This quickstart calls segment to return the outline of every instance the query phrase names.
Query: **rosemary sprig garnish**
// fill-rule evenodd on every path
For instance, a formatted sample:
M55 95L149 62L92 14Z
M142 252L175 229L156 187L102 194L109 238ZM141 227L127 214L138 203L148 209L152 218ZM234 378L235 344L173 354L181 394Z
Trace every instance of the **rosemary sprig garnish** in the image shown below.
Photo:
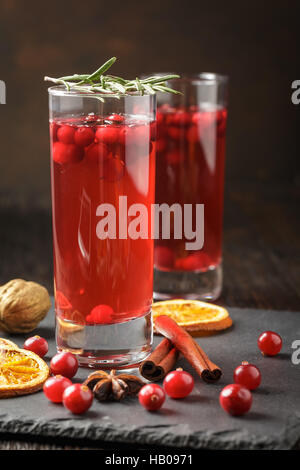
M157 92L165 92L169 93L180 94L180 92L171 88L166 86L166 82L175 78L179 78L179 75L170 75L149 77L142 79L129 80L109 74L104 75L107 70L111 67L116 60L116 57L112 57L94 72L91 74L75 74L58 78L44 77L44 81L50 81L58 85L63 85L69 91L71 90L88 93L114 95L118 97L129 94L132 92L137 92L142 95L146 94L154 94ZM103 100L100 96L99 99Z

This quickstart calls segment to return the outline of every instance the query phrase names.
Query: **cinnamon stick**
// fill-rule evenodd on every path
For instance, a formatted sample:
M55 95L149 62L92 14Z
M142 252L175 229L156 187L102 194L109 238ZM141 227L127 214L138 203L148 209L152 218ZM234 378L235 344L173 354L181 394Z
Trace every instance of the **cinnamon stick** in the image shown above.
M222 373L221 369L211 361L207 355L193 338L171 318L165 315L155 318L155 324L156 330L173 343L173 344L183 355L204 381L211 383L217 381L221 377Z
M147 359L141 363L139 370L142 376L151 381L158 381L163 379L167 373L173 369L177 360L179 353L169 340L165 338L161 342Z

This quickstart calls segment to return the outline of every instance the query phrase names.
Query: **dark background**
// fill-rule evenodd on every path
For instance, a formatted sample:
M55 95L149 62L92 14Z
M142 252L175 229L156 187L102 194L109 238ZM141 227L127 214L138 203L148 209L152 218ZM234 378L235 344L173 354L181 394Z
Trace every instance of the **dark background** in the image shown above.
M42 282L52 288L50 194L47 87L43 82L43 75L58 76L78 72L90 72L114 54L119 59L113 68L113 73L133 77L148 71L220 72L230 76L230 100L228 125L224 246L225 280L221 302L229 305L300 309L299 278L299 207L300 177L298 133L300 108L291 103L291 82L300 78L299 69L299 1L206 2L202 1L105 1L99 0L77 1L0 0L0 78L7 84L7 105L0 105L0 216L0 282L4 283L13 277L24 277Z

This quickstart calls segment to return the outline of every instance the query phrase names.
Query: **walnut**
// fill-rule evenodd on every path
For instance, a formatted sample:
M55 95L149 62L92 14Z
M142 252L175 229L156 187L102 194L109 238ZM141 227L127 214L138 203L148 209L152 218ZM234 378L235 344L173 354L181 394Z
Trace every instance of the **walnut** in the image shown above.
M47 290L42 286L34 282L30 282L20 279L14 279L0 287L0 328L11 333L28 333L35 329L41 320L45 317L51 306L50 298Z

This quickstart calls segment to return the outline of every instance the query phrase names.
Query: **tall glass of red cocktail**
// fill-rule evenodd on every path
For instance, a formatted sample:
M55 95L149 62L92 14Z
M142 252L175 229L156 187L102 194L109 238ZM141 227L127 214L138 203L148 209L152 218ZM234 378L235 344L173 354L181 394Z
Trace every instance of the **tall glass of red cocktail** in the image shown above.
M220 294L222 283L222 230L226 124L227 116L227 77L212 74L202 74L195 76L176 79L169 82L172 87L182 92L181 95L158 94L157 126L156 195L156 203L160 205L166 204L169 209L170 232L160 230L159 236L155 243L154 260L155 267L154 290L156 298L178 297L201 299L216 299Z
M151 310L153 283L153 240L151 236L151 205L154 201L156 139L155 134L155 96L133 93L122 96L92 94L71 90L58 86L49 88L50 118L52 198L56 326L57 350L67 350L76 354L81 365L92 367L108 366L113 367L133 364L145 358L150 351L152 339Z

